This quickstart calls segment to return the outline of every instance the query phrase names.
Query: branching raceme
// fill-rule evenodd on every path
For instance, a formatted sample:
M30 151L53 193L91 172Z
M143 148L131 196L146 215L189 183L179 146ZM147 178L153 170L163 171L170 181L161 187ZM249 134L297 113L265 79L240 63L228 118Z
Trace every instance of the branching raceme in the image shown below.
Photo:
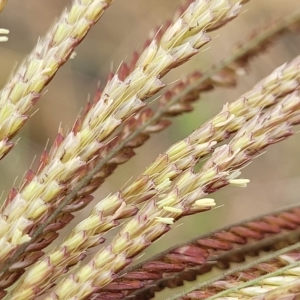
M39 262L29 270L28 278L32 279L33 274L41 274L40 280L48 282L59 275L63 267L71 265L82 256L84 250L102 242L104 232L118 225L116 221L135 214L138 209L135 205L150 198L165 194L169 189L181 191L182 195L170 195L166 197L178 202L179 207L175 204L170 206L166 205L165 209L176 210L182 215L197 212L197 202L200 206L200 211L214 204L211 200L207 202L197 201L193 197L202 197L207 191L199 189L202 176L207 177L206 173L198 178L188 171L201 157L210 152L217 141L222 141L229 133L237 130L251 117L258 114L262 108L275 103L279 97L292 91L298 84L297 72L293 72L299 67L299 57L289 64L276 69L272 74L239 99L226 106L216 117L209 121L184 140L174 145L164 154L154 161L138 179L125 189L99 202L92 212L91 216L74 228L72 235L57 249L43 260ZM216 158L227 162L226 156L233 151L232 156L237 157L239 153L235 153L239 147L233 150L222 148L221 153L226 153L224 158L219 153ZM191 190L179 187L171 185L176 179L183 184L195 182L195 188L192 184ZM190 201L196 201L196 207L180 207ZM286 98L285 102L281 101L280 105L284 105L296 96L292 94ZM205 186L208 191L216 189L217 186L206 186L209 184L205 182L200 185ZM216 174L209 168L207 173L218 177L223 172ZM226 180L224 173L219 180L222 184L226 184ZM185 195L194 194L191 200L185 199ZM43 275L37 270L44 266L44 271ZM258 151L263 146L256 146L253 150ZM240 166L243 162L241 158L236 164ZM217 178L205 179L214 182ZM213 168L221 170L220 165ZM241 182L232 180L232 184ZM252 129L248 131L253 135ZM19 290L25 290L24 286ZM281 107L277 103L276 107ZM255 122L260 125L255 118ZM38 286L42 286L40 281ZM296 110L297 106L292 108ZM217 164L216 160L212 161Z
M142 53L134 55L131 65L123 64L118 72L110 76L105 88L96 95L94 103L88 105L83 116L76 121L71 132L59 133L49 153L44 151L37 172L29 171L20 189L13 188L1 209L0 220L0 298L13 299L34 299L53 288L45 299L123 299L132 291L147 287L147 283L130 281L127 289L122 287L124 275L121 271L133 261L134 257L169 230L174 222L185 216L209 210L216 202L207 195L227 185L245 187L250 180L239 178L242 168L250 162L265 148L284 139L292 134L292 127L300 122L300 99L298 90L300 79L300 56L276 69L272 73L235 101L225 104L222 111L201 126L185 139L176 143L160 156L135 180L116 193L110 195L98 202L88 217L74 227L69 236L58 246L44 254L41 250L51 243L58 235L57 231L66 225L73 217L72 212L82 209L93 199L90 194L111 174L118 164L125 162L134 154L132 149L143 144L151 133L160 131L169 125L169 121L164 118L193 110L191 103L199 98L199 94L217 85L232 86L240 69L246 67L249 59L266 48L275 37L299 25L299 13L285 19L255 36L246 44L238 48L230 57L203 74L193 73L176 85L174 91L166 91L161 98L156 113L144 102L166 86L160 79L172 69L184 63L197 53L210 39L205 33L221 27L239 14L242 4L249 1L229 0L208 1L196 0L187 4L170 26L160 31L146 46ZM28 118L28 113L40 96L42 90L66 61L104 11L114 1L94 0L75 0L69 10L65 12L0 93L0 157L5 156L14 145L11 139L21 128ZM129 218L112 240L93 255L90 261L73 269L70 268L85 258L87 250L104 242L107 231L118 226L124 218ZM212 288L226 288L229 297L240 298L237 287L229 284L230 278L226 283L218 281ZM215 297L210 291L204 292L197 290L185 295L183 299L205 299L203 295ZM200 159L209 155L208 160L198 172L193 169ZM292 283L279 288L271 294L295 290ZM18 284L8 293L4 290L20 278ZM208 255L203 259L196 256L195 261L207 264ZM270 225L261 230L279 233ZM217 145L236 133L226 145ZM146 280L158 280L162 277L152 277L147 273ZM275 273L268 276L266 283L273 282ZM173 271L183 271L182 266L174 266ZM4 7L7 1L0 1L0 12ZM246 230L240 232L240 237L250 233ZM0 28L0 34L8 34L6 30ZM232 239L229 232L223 239ZM7 37L0 37L0 41L6 41ZM69 271L64 279L60 276ZM248 285L259 283L249 281Z
M120 231L108 247L101 249L88 264L80 268L68 278L62 281L47 299L63 299L77 297L85 298L114 279L116 273L130 262L132 258L169 229L169 224L182 216L200 211L214 205L214 201L203 197L208 193L228 184L243 186L247 184L248 180L235 178L239 174L238 170L262 149L271 144L281 140L292 133L290 124L298 124L300 116L300 100L296 92L287 96L271 109L264 114L257 115L243 126L230 144L218 147L197 175L190 168L180 175L167 193L160 192L158 201L151 201L142 208ZM181 154L189 151L188 145L181 144L176 147L172 147L169 156L185 157ZM159 174L163 181L164 185L169 183L169 174L165 175L159 164L155 164L155 168L151 168L146 171ZM197 140L197 135L193 135Z
M150 133L159 131L169 124L168 120L155 121L158 117L167 116L173 116L185 111L189 111L191 101L196 100L199 92L209 90L215 85L228 86L232 86L235 80L235 71L245 67L249 59L264 49L273 40L275 36L295 27L299 22L299 12L275 24L258 35L254 35L251 40L232 54L235 59L233 64L231 60L227 60L226 63L222 62L214 68L211 77L202 76L198 73L194 73L189 76L187 80L176 85L172 90L165 93L160 102L160 108L155 115L149 107L143 110L126 123L121 134L106 146L100 149L99 155L87 165L87 169L81 170L82 177L100 161L105 158L110 151L132 132L143 132L138 137L128 142L125 147L119 152L117 152L113 159L105 166L101 170L85 188L80 191L77 196L54 221L52 225L47 227L50 229L44 233L30 250L36 252L31 254L27 249L26 256L22 256L17 265L19 267L15 271L15 277L11 275L12 268L8 275L12 284L18 277L21 266L25 266L31 264L42 252L37 250L45 247L57 237L56 231L66 225L72 217L71 212L82 208L92 200L92 197L87 195L94 191L113 170L119 164L129 159L133 154L132 147L137 147L147 139ZM176 95L189 86L196 80L200 81L196 89L189 91L179 99ZM117 73L124 77L126 72L128 73L131 68L125 67ZM175 103L169 107L168 103L173 102L173 96L180 101L179 105ZM48 153L44 153L40 163L47 161ZM32 179L33 173L28 171L27 177L28 183ZM76 185L76 181L71 183L69 189L72 190ZM144 126L150 121L155 123L155 125ZM3 275L4 281L8 284L7 275ZM103 241L103 237L97 241L99 242Z
M144 106L141 100L145 100L165 86L159 79L171 69L181 64L197 53L199 48L210 41L205 34L205 30L217 28L236 16L240 8L241 0L230 3L226 1L214 2L194 1L186 11L165 33L158 44L155 40L144 51L136 64L134 71L123 81L119 80L117 74L104 88L101 99L88 111L83 121L74 128L65 138L61 135L57 138L55 145L36 174L23 186L19 192L10 195L1 211L1 221L3 225L0 234L1 245L0 258L4 260L17 250L19 245L23 244L31 239L28 233L33 226L44 222L44 226L50 223L51 218L47 218L47 212L56 207L69 183L85 165L105 143L105 139L127 118ZM77 187L78 193L81 188L80 183Z

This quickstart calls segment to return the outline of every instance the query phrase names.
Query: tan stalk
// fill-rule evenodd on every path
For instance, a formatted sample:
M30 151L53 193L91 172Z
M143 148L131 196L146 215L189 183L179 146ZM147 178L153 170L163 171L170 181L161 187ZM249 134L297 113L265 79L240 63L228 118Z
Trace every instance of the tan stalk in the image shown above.
M67 184L104 144L102 143L125 119L144 106L141 100L145 100L165 86L159 79L173 68L183 63L198 52L198 49L209 41L204 31L213 30L221 26L237 16L243 1L229 1L225 0L208 2L201 0L197 0L191 4L185 12L165 33L158 44L155 39L142 54L138 61L134 70L124 81L120 81L117 75L108 83L99 102L95 104L87 114L80 127L70 133L64 138L61 135L57 141L57 147L51 151L47 162L31 180L29 184L25 185L20 191L6 202L1 211L0 249L0 259L5 263L1 270L3 274L23 250L19 248L21 244L28 245L30 240L36 238L49 223L57 216L61 209L60 205L64 206L74 198L76 194L89 180L86 178L77 185L77 191L62 203L58 204L62 193L67 188ZM35 224L43 222L43 226L30 236L28 232ZM44 218L51 209L53 204L59 208L50 217Z
M71 8L63 13L60 18L49 31L46 37L40 40L33 51L23 63L0 92L0 159L10 151L14 144L11 140L22 127L29 117L28 112L35 104L40 97L43 89L51 80L59 68L68 60L74 49L83 39L95 22L97 22L105 10L114 0L74 0ZM5 1L0 3L5 4Z
M135 154L131 149L142 145L150 135L163 129L170 123L165 119L156 121L149 125L147 120L152 119L156 114L149 106L147 108L138 113L125 123L120 134L99 151L99 155L94 159L81 171L80 176L84 177L87 174L102 161L109 161L78 194L77 196L64 210L55 220L55 224L50 225L53 233L51 236L47 232L42 238L44 247L55 237L54 226L57 230L65 226L69 221L71 216L66 213L81 209L91 201L92 197L86 196L98 188L101 184L114 170L118 165L125 162ZM221 71L217 72L218 66L213 67L217 74L210 74L211 78L201 80L201 75L193 73L188 76L187 79L172 87L172 91L168 91L161 97L160 104L160 109L156 112L162 112L161 117L166 116L173 116L181 112L189 111L191 107L191 102L197 99L199 93L216 86L231 86L235 80L236 73L246 66L250 58L262 51L273 41L275 37L295 28L299 22L300 14L296 13L278 22L258 35L253 37L247 44L240 47L232 54L235 58L234 63L226 64L220 63L223 67ZM174 103L169 108L168 103L179 93L196 80L198 81L199 76L201 81L195 90L188 92L180 99L179 103ZM119 152L114 155L113 159L107 159L111 152L114 152L116 147L135 132L141 132L137 136L129 141ZM123 78L132 67L123 67L117 73ZM76 189L78 178L72 181L68 190ZM23 264L27 261L29 265L31 263L23 257ZM144 126L145 122L149 126ZM32 232L36 229L33 227ZM64 192L68 195L68 191ZM250 42L251 47L248 47Z
M180 174L168 193L161 193L157 201L153 200L146 204L120 231L110 244L96 253L91 261L66 278L62 280L47 299L84 299L116 278L115 274L131 262L133 257L140 252L169 229L169 224L185 215L206 210L215 204L212 199L203 198L206 194L226 185L230 184L240 186L245 186L249 180L234 178L239 175L238 170L255 156L260 149L283 139L291 134L291 123L298 123L300 119L300 97L295 93L287 96L274 107L263 114L258 115L244 125L229 145L225 145L216 149L211 157L197 175L191 169ZM173 155L179 159L183 149L187 150L187 146L182 143L181 147L173 148ZM165 181L163 172L161 175L163 182L168 181L168 172ZM156 168L151 170L154 174L160 170Z

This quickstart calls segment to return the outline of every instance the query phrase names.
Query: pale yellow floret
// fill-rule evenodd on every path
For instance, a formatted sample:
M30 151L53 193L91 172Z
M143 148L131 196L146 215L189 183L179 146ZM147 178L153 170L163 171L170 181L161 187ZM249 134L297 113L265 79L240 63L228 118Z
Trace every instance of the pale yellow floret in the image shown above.
M6 210L7 216L8 217L4 220L8 222L11 220L15 220L23 216L23 212L27 205L27 201L22 197L20 193L18 193L15 197L15 201L13 201L7 205Z
M84 231L80 231L82 232L78 232L67 238L62 244L62 246L67 248L68 250L72 250L76 249L87 239L86 235Z
M177 213L182 214L183 212L183 210L179 208L173 207L165 206L164 205L163 210L173 213Z
M8 242L5 238L1 238L0 241L0 253L1 257L6 257L13 249L14 251L15 245L12 245L12 243Z
M249 179L231 179L230 181L229 179L229 184L230 184L237 187L246 187L247 185L250 181Z
M16 228L13 233L11 239L11 243L15 245L24 244L22 243L29 242L27 241L31 240L31 237L27 234L23 235L23 231L18 229L19 228Z
M72 291L78 289L76 288L78 284L73 278L68 278L70 277L66 278L60 286L60 295L67 295ZM59 297L58 299L60 299ZM70 299L69 297L68 299Z
M56 264L60 264L65 258L66 260L66 256L68 256L64 253L64 249L57 249L59 250L52 252L54 253L49 254L49 259L52 265L55 266ZM29 280L30 282L30 278L29 276Z
M103 282L105 284L109 283L112 279L113 277L113 273L110 271L102 271L98 273L97 273L94 280L95 280L96 286L98 282L102 283ZM84 289L87 291L88 291L88 289Z
M156 189L158 192L167 190L171 185L172 181L171 182L170 178L166 178L156 186Z
M89 264L88 264L84 266L80 269L80 270L77 275L78 281L84 282L85 280L85 278L90 278L92 273L93 276L95 273L95 268ZM109 256L111 256L109 260L105 260L105 262L108 262L112 260L115 256L110 253L109 252ZM106 258L104 254L103 257L104 260Z
M0 234L4 234L8 232L7 231L9 230L9 225L6 221L4 217L0 215Z
M69 24L74 24L77 20L81 18L84 13L84 9L85 7L79 3L75 3L72 7L69 14L67 19Z
M141 55L138 60L137 65L146 66L150 63L151 63L157 52L158 48L157 42L154 39L147 48Z
M261 285L263 286L258 286L248 287L241 289L240 288L241 293L245 295L254 296L265 293L275 288L277 286Z
M14 224L14 226L10 226L10 228L8 232L7 233L8 236L16 234L15 233L15 231L22 230L20 231L24 231L31 226L32 226L33 222L33 221L30 220L23 216L19 217ZM13 239L12 236L11 239ZM25 236L27 236L26 234Z
M93 209L92 213L95 214L96 214L104 210L107 211L108 214L110 214L110 212L115 210L115 208L119 206L121 201L122 201L121 198L120 193L116 193L112 195L110 195L108 196L101 201L99 201Z
M261 283L265 284L276 285L280 286L281 285L291 282L295 280L295 276L286 275L283 275L279 276L275 276L263 279L262 281L261 279Z
M160 208L164 208L162 207L166 206L170 207L176 204L177 200L177 195L175 191L173 191L161 200L157 202L157 207Z
M290 264L295 263L295 259L289 255L286 255L284 254L279 256L280 261L281 261L286 264Z
M74 50L74 53L73 51L70 57L70 59L76 59L74 58L78 55L77 54Z
M131 219L129 222L128 221L125 225L122 230L124 232L135 232L136 228L139 228L140 227L140 223L138 219L137 218L133 218L135 219Z
M154 219L158 222L170 225L174 223L174 218L170 217L157 217Z
M29 184L28 183L24 189L23 189L21 194L20 194L25 201L27 200L28 201L36 197L36 196L41 194L45 188L45 185L41 183L36 179L38 178L34 178Z
M292 268L286 271L286 274L291 274L296 276L300 276L300 266L298 267Z
M3 34L9 34L9 30L1 28L0 27L0 42L4 42L8 41L8 37L6 36L1 36ZM0 13L1 11L1 1L0 3Z
M38 219L44 212L48 210L48 205L46 205L44 201L40 198L38 198L34 200L36 201L30 202L30 203L26 212L26 216L30 219Z
M0 117L1 125L3 128L3 123L7 117L11 117L11 115L15 112L16 108L14 104L10 102L6 102L3 106L3 107L0 111Z
M77 232L79 232L94 229L100 223L100 219L98 215L90 215L90 216L79 223L75 228Z
M215 141L208 141L210 142L206 142L194 145L194 150L197 155L198 156L202 154L204 152L206 155L206 152L211 150L213 146L214 146L219 142Z
M59 184L57 181L53 180L54 181L50 181L46 186L41 196L41 197L45 202L49 202L53 199L64 189L64 185Z
M236 179L239 175L240 177L241 173L240 169L236 169L238 170L235 170L232 172L227 176L227 180L229 180Z
M26 81L34 76L39 69L43 67L43 63L44 63L42 59L34 59L36 60L31 60L28 64L28 66L26 70L25 78L25 82L21 81L21 82L24 86L24 91L29 89L28 85ZM16 96L15 99L17 100ZM22 95L21 93L20 97Z
M122 235L118 236L118 237L115 242L112 249L114 253L121 253L133 242L129 240L129 235L130 234L135 231L133 231L128 234L126 234L126 233Z
M30 287L31 284L35 285L34 284L39 282L41 278L46 278L53 269L53 268L50 263L49 260L41 260L43 261L38 261L34 268L29 268L28 272L28 276L25 277L23 283L26 287L27 283Z
M151 176L156 185L162 183L160 182L164 182L167 179L169 179L174 177L178 174L178 170L171 161L170 164L163 169L160 173L154 174Z
M211 182L214 178L215 180L217 173L218 175L218 170L215 168L209 168L211 169L207 170L203 173L201 173L201 179L203 182L204 183Z
M198 207L212 207L216 205L215 200L211 198L201 198L203 199L196 200L194 204Z
M34 288L28 288L26 289L25 289L19 292L17 296L14 296L14 295L10 297L10 300L25 300L32 299L34 298L36 294Z
M173 161L177 160L177 159L181 158L190 151L190 147L188 143L184 140L177 143L171 147L169 149L166 154L167 154L170 160Z
M228 115L230 116L224 116L224 118L220 118L222 117L220 116L219 120L213 120L213 123L216 128L225 126L226 125L230 123L235 117L235 115L233 114Z
M25 94L28 88L28 86L25 82L21 81L20 81L16 83L12 90L10 94L10 98L13 103L14 103L21 97Z

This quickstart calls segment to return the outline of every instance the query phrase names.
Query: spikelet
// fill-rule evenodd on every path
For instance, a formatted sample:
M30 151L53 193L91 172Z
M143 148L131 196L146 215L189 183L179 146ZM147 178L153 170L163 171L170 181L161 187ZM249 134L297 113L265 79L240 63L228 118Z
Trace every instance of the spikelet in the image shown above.
M7 36L1 36L2 35L7 35L9 32L9 30L1 28L0 27L0 42L5 42L9 39L8 38Z

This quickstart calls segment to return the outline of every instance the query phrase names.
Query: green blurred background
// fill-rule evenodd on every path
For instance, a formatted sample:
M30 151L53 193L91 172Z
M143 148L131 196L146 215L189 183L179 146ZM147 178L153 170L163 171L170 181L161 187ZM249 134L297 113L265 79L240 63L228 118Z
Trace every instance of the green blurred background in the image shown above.
M93 97L98 81L104 85L109 71L117 68L121 61L130 58L132 52L141 48L150 30L170 18L180 1L176 0L116 0L76 50L77 56L60 70L48 87L36 107L38 111L32 117L18 136L18 146L1 162L0 189L4 193L3 200L14 183L18 186L25 172L30 166L35 156L39 157L48 140L52 143L60 123L65 128L71 128L78 113L85 104L89 96ZM220 226L299 202L299 178L300 172L299 153L300 147L298 135L267 149L267 153L259 157L243 171L243 177L252 180L246 190L228 186L213 195L218 205L216 209L200 215L182 219L166 237L156 242L149 250L143 258L176 243ZM158 154L163 152L173 143L188 135L202 123L219 111L224 103L235 99L278 66L299 54L300 39L298 34L288 34L281 38L265 53L252 61L248 74L240 77L238 86L234 89L220 89L203 95L193 112L173 119L173 126L161 134L156 135L141 148L137 150L137 155L126 164L120 167L95 194L95 201L98 201L109 193L115 192L127 182L135 178ZM60 13L71 2L64 0L10 0L0 16L0 27L10 29L9 42L0 44L0 87L4 85L11 73L33 48L38 38L44 35ZM243 13L236 19L221 29L211 33L212 41L195 57L185 65L173 71L164 80L170 84L179 78L183 78L189 72L197 69L205 71L213 64L228 56L236 42L245 41L253 29L263 27L270 22L293 12L299 7L299 0L253 0L242 8ZM91 208L87 208L84 212L79 213L79 218L83 218Z

